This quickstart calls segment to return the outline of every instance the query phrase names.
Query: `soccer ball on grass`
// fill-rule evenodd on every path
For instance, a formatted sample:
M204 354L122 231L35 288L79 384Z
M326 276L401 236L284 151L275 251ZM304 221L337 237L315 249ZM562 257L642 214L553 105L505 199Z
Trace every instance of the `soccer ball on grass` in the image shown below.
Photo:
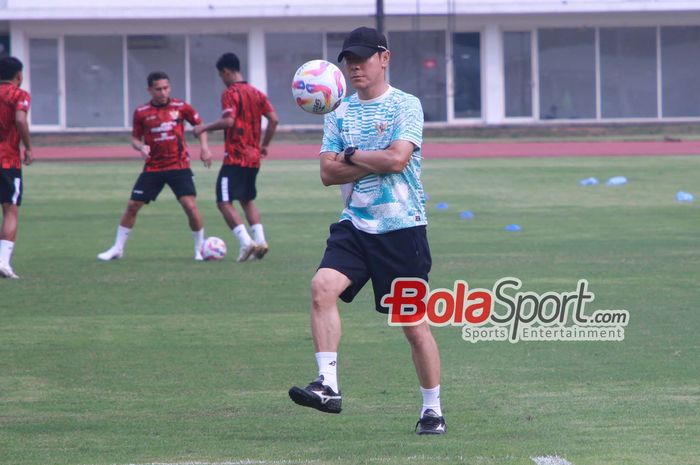
M202 245L201 250L202 258L207 261L212 260L220 260L225 257L227 252L227 248L225 242L221 239L217 237L212 236L205 239L204 243Z

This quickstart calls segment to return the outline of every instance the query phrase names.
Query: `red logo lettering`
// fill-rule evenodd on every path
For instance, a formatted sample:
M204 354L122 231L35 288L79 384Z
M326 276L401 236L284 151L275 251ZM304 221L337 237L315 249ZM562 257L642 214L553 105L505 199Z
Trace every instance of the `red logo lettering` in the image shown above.
M422 279L408 278L397 278L392 282L392 286L390 294L383 296L381 302L381 306L389 308L389 325L416 325L420 323L424 320L426 311L426 306L424 301L428 287L427 283Z

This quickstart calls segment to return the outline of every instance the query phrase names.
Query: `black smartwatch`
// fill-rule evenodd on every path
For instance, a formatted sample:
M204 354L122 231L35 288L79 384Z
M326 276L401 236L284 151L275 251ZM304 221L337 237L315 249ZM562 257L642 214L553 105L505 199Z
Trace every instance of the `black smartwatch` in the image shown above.
M351 147L347 147L344 151L344 161L349 164L352 165L354 164L351 159L357 149L356 147L350 146Z

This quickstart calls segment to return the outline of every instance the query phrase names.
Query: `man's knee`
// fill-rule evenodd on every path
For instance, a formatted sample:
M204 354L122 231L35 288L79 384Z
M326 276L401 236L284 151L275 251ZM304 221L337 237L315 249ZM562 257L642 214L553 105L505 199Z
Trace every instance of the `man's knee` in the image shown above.
M136 216L136 215L143 205L143 202L131 200L129 200L126 210L127 214L131 215L132 216Z
M420 324L415 326L404 326L404 333L411 346L416 347L421 347L432 346L436 344L429 326L426 322Z
M339 296L349 283L349 281L345 276L334 270L327 270L323 269L318 271L312 279L311 283L312 301L314 310L322 310L331 306L336 302Z
M187 213L193 213L197 211L197 209L196 198L192 196L184 196L180 198L180 202L183 207Z
M239 200L242 209L247 212L255 211L255 205L254 200Z
M10 203L3 203L2 206L3 215L7 217L12 216L12 217L16 217L18 215L19 207L18 205Z

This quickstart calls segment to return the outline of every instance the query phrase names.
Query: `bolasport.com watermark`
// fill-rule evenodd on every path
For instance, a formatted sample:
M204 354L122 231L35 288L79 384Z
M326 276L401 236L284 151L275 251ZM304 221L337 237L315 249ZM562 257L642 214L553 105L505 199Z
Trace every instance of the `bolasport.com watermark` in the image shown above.
M452 289L439 288L431 290L427 282L417 278L399 278L393 281L391 292L383 297L381 303L388 311L388 324L392 326L416 325L425 322L435 326L461 326L463 340L474 343L482 341L507 341L514 343L521 341L623 341L629 320L629 311L622 309L600 309L594 307L595 294L591 291L587 280L579 279L572 291L538 293L522 290L522 280L508 276L497 281L491 289L476 288L470 289L467 281L457 280Z

